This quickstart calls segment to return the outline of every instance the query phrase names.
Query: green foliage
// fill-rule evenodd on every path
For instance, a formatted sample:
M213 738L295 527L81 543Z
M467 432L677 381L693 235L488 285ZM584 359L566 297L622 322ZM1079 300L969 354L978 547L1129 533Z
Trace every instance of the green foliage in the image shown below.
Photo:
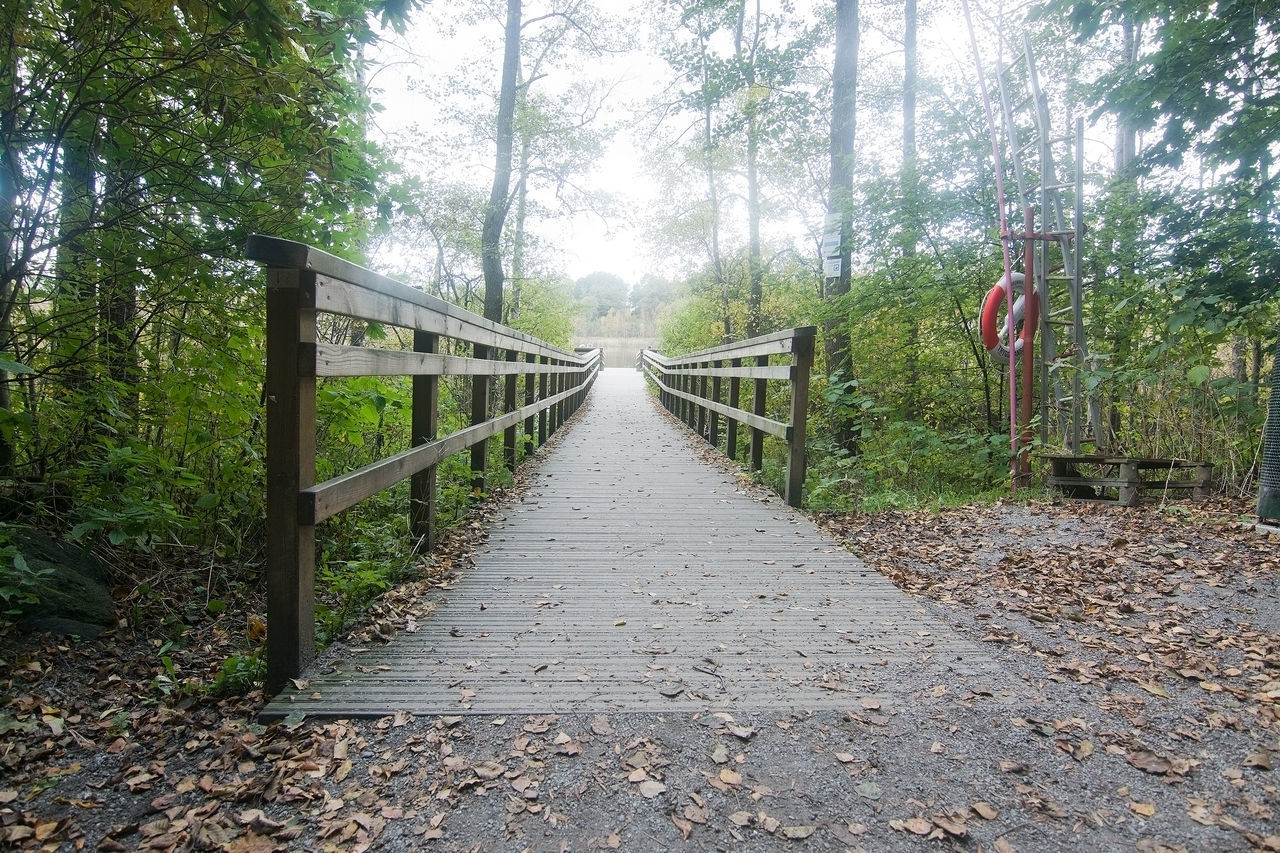
M12 542L9 525L0 524L0 605L3 609L0 613L7 616L16 616L28 607L39 603L39 592L42 580L52 571L47 568L34 568L29 565L24 555L17 545Z
M223 697L242 695L248 693L264 680L266 673L266 662L261 652L234 654L224 661L209 688L209 692L214 696Z

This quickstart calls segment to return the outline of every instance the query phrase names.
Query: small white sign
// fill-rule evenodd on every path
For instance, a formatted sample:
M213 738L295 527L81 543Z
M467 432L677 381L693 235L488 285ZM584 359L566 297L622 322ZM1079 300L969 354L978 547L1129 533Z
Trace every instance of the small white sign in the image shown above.
M824 259L839 256L840 238L840 222L837 214L827 213L824 220L824 233L821 246L821 251Z
M823 264L824 278L838 278L841 273L841 259L838 257L834 258L825 258Z

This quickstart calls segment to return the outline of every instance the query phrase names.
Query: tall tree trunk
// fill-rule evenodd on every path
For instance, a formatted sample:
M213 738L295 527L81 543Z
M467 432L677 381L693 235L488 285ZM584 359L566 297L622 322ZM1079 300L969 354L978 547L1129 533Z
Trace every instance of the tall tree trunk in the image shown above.
M838 222L840 239L838 276L828 278L825 289L828 301L838 301L851 290L851 271L853 180L852 172L856 126L856 102L859 29L857 0L836 0L836 44L834 64L830 145L830 192L828 210ZM846 318L838 317L828 322L826 330L827 374L848 380L853 378L854 372L851 355L848 322ZM849 453L857 453L857 442L853 423L849 417L836 418L834 429L836 442Z
M738 27L736 33L736 52L744 70L746 125L746 160L748 235L748 276L749 280L745 337L753 337L763 333L762 302L763 269L760 231L761 210L758 168L759 146L759 104L756 89L756 59L760 34L760 2L757 0L755 7L753 35L750 47L744 54L745 2L740 6Z
M1116 118L1116 136L1114 150L1114 172L1117 177L1127 176L1136 157L1136 131L1132 123L1122 111ZM1132 69L1136 67L1139 58L1140 36L1140 29L1131 15L1126 15L1121 22L1123 53L1121 61L1122 67Z
M12 326L12 311L20 281L19 263L14 256L15 247L13 237L18 225L20 143L16 133L17 110L14 105L20 93L18 74L18 35L19 3L5 4L0 39L0 96L3 100L0 104L0 356L16 357ZM13 476L14 449L11 441L0 433L0 477ZM12 411L11 375L6 371L0 371L0 410Z
M714 161L713 102L710 96L710 88L706 32L699 32L702 54L700 64L702 83L702 115L704 175L707 183L708 202L710 209L710 238L709 253L716 286L720 294L723 328L723 339L726 343L732 340L732 321L729 310L728 286L722 260L720 246L720 203L716 169Z
M524 260L526 235L528 173L529 169L531 140L526 132L520 139L520 155L517 170L517 183L515 205L515 217L512 247L511 272L511 302L505 322L509 324L514 323L520 315L522 292L525 276Z
M97 119L86 111L73 118L61 142L62 166L60 182L61 197L55 268L56 280L51 319L55 332L50 334L53 361L62 371L65 383L71 387L81 386L91 378L89 362L96 337L97 301L97 268L88 243L95 216L96 198L94 149L97 132Z
M918 160L916 146L916 99L918 80L917 55L917 0L906 0L904 8L904 55L902 167L902 199L901 248L906 276L914 276L914 259L917 253L919 234ZM910 318L905 349L906 383L904 397L905 416L911 420L919 420L921 416L919 401L919 350L920 322L918 314L913 311ZM915 287L915 281L908 281L899 290Z
M505 47L500 87L499 106L496 127L496 150L495 173L490 197L485 212L481 238L482 267L485 287L484 316L492 321L502 322L504 276L501 257L501 238L505 221L510 205L510 187L513 147L513 131L520 52L521 18L521 0L507 0L507 18L505 30Z

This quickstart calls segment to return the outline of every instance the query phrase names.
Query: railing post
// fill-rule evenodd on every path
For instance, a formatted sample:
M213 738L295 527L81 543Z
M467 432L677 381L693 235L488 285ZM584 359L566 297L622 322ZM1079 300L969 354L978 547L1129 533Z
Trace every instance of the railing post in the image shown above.
M473 378L472 386L471 425L481 424L488 420L489 404L489 376L477 373ZM470 447L470 465L472 473L472 491L477 496L484 492L487 461L488 439L477 442ZM487 359L489 355L488 347L475 343L473 353L474 359Z
M720 415L718 411L712 410L709 415L710 421L709 443L714 447L719 448L719 437ZM716 404L720 403L722 387L721 377L717 375L712 380L712 387L711 398ZM715 361L711 363L713 368L718 369L723 365L723 361Z
M737 455L738 421L729 416L726 420L726 455L732 460L736 461ZM740 404L740 377L734 376L730 378L728 406L732 409L737 410ZM738 368L742 366L742 358L733 358L730 363L732 368Z
M708 410L705 405L700 405L696 408L698 412L696 430L699 437L705 437L706 431ZM696 393L703 400L707 398L708 383L705 374L698 377L696 384L698 389ZM708 366L709 362L702 362L699 366L704 369Z
M433 465L413 475L410 488L410 528L413 535L423 540L426 553L434 548L437 499L437 466ZM411 447L434 441L438 436L439 412L439 377L435 375L417 375L412 378L411 427ZM414 352L437 353L439 348L439 335L415 330L413 338Z
M272 268L268 272L266 336L266 519L267 531L266 572L268 607L268 623L266 691L273 694L282 689L289 678L298 676L314 656L314 592L315 526L299 522L299 492L315 484L315 396L314 345L316 341L315 274L294 269ZM301 370L304 350L312 346L312 370Z
M750 437L750 470L755 471L761 471L763 467L763 444L764 434L761 430L751 427L749 431ZM754 379L752 410L755 415L763 417L767 411L767 379ZM762 367L767 367L769 363L769 355L756 356L756 365Z
M535 401L537 374L531 371L524 374L524 406L531 406ZM535 424L535 415L531 414L524 420L524 436L527 442L536 441ZM525 357L526 365L531 366L537 362L537 355L528 352Z
M798 508L802 506L803 490L806 473L806 445L809 380L814 354L814 336L795 337L792 344L793 362L791 381L792 385L790 427L788 431L788 441L789 451L784 498L789 505Z
M514 472L517 465L517 425L514 424L504 430L504 458L507 469ZM517 388L517 374L510 373L505 377L504 398L504 414L516 410ZM518 355L517 350L507 350L506 355L506 361L512 365L516 362Z
M538 373L539 393L539 400L546 400L548 396L549 375L545 370L550 364L550 356L542 356L540 360L545 372ZM542 408L538 414L538 445L542 446L547 441L549 413L547 408Z

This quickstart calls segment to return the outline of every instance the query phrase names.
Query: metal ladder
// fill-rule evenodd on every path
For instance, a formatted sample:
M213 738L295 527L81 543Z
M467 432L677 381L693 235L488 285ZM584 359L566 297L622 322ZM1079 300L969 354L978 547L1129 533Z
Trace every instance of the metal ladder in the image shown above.
M1083 244L1083 119L1076 119L1073 135L1053 136L1047 99L1040 84L1030 39L1023 35L1023 57L1007 65L997 75L1001 112L1018 194L1008 220L1015 239L1034 240L1034 280L1041 297L1039 379L1041 444L1048 447L1050 424L1068 452L1079 456L1086 442L1102 452L1107 445L1100 400L1083 390L1082 373L1094 365L1086 338L1083 314L1082 248ZM1030 115L1034 131L1024 142L1018 120ZM1060 181L1055 166L1061 161L1074 173L1073 181ZM1032 210L1030 235L1011 224L1023 221L1026 207ZM1059 354L1059 334L1070 342L1067 350Z

